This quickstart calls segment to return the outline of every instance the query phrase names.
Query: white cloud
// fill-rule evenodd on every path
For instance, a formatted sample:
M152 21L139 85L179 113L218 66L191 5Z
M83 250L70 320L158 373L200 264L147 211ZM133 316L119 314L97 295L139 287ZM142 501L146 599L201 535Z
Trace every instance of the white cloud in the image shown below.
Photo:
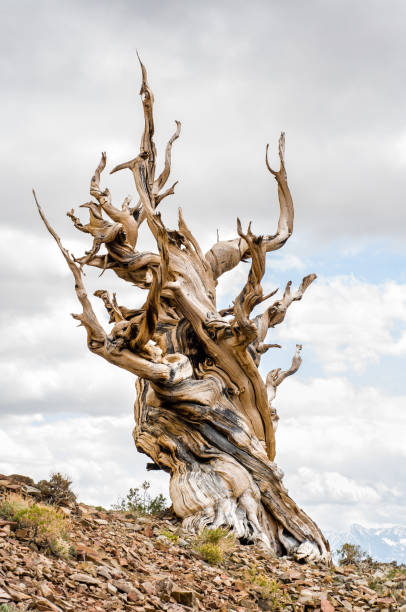
M366 503L376 503L382 499L373 487L362 485L353 479L336 472L319 472L307 467L300 467L295 475L290 478L290 482L297 492L301 499L307 502L313 502L326 503L326 499L331 503L337 503L352 504L361 502Z
M279 388L275 402L280 418L280 423L277 432L277 462L285 473L285 482L293 498L325 528L347 527L349 523L358 521L364 524L403 523L406 503L406 489L403 475L406 470L406 450L404 442L406 435L406 396L393 394L373 387L357 387L344 377L317 379L307 383L293 377L286 380Z
M380 285L369 283L350 277L320 279L313 284L305 295L300 305L293 305L287 315L284 323L276 329L275 337L281 341L294 340L314 349L320 362L327 372L332 373L353 370L360 372L384 355L401 356L406 355L406 285L390 282Z
M151 481L153 494L161 492L168 496L167 487L168 476L162 472L147 473L145 469L146 457L137 453L131 434L134 425L130 409L127 416L91 417L69 417L53 421L35 416L31 418L17 416L0 418L0 473L21 473L29 475L37 481L43 478L48 478L51 471L58 471L69 474L73 480L73 488L81 501L107 507L116 502L118 497L125 495L130 488L138 485L145 480Z

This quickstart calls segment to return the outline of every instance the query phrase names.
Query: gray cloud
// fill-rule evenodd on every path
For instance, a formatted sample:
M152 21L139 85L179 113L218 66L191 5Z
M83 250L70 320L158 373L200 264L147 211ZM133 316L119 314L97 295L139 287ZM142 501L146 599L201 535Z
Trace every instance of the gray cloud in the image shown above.
M87 198L87 184L101 150L107 149L112 164L133 155L139 139L142 119L138 94L139 76L134 52L138 46L149 68L156 99L158 141L162 145L172 131L175 117L184 121L184 132L174 154L174 177L181 179L177 197L166 205L168 219L173 221L177 204L182 203L192 226L207 244L212 238L204 222L212 212L225 236L235 234L235 216L253 216L259 228L274 228L275 186L263 163L265 141L271 141L275 152L279 130L286 129L288 170L297 206L297 224L299 236L316 235L320 240L352 235L396 236L404 225L404 168L406 156L404 108L406 87L401 79L405 44L402 26L406 10L402 2L337 2L252 2L228 2L199 5L182 2L117 2L59 2L3 3L3 63L4 92L3 133L6 202L2 219L39 228L32 205L29 188L35 183L47 208L61 226L65 210ZM128 177L109 177L109 183L118 198L133 188Z

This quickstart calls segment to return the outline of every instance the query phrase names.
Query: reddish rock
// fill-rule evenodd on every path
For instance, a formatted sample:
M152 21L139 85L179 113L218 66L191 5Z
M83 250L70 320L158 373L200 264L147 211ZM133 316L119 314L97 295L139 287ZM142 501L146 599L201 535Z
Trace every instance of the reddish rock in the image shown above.
M178 603L191 607L195 604L196 599L196 595L193 591L185 590L178 590L176 589L172 591L172 596Z
M127 599L132 602L135 603L142 602L145 600L145 596L139 591L135 588L132 589L132 590L127 593Z
M149 595L154 595L156 591L155 590L155 584L149 581L146 581L141 584L142 589Z

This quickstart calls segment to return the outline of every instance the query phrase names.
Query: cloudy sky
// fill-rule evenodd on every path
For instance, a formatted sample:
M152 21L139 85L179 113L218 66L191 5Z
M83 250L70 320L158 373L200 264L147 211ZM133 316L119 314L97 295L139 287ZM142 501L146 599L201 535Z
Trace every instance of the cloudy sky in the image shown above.
M39 480L55 470L70 474L81 500L108 506L147 477L156 491L167 493L167 476L145 472L145 457L136 453L131 437L134 379L87 352L84 334L68 314L78 310L68 269L36 214L30 190L35 186L44 209L66 244L77 256L89 247L85 237L76 235L64 213L89 199L88 185L101 153L106 150L110 167L137 154L142 123L136 48L146 63L155 97L157 144L160 152L179 118L183 132L173 151L173 180L179 179L176 196L164 202L166 225L174 225L178 205L204 249L210 247L219 231L221 239L235 237L237 215L245 223L253 219L255 232L273 233L277 220L276 184L263 165L265 145L269 141L275 164L279 131L286 130L287 170L296 208L295 234L281 251L269 255L266 288L282 288L288 279L297 285L305 274L316 272L318 277L301 302L292 305L284 325L269 337L284 347L264 357L261 371L288 366L296 341L303 344L303 366L298 374L282 383L275 403L280 415L277 458L292 496L324 529L344 528L354 522L370 526L405 524L406 508L406 295L405 250L406 136L405 34L406 5L402 0L212 1L43 1L1 1L2 154L1 283L1 344L0 473L26 473ZM106 273L100 280L90 270L85 280L90 290L115 287L121 302L139 304L144 297ZM244 265L225 277L219 289L219 305L227 306L243 285L248 269ZM116 202L134 191L129 174L117 173L107 183Z

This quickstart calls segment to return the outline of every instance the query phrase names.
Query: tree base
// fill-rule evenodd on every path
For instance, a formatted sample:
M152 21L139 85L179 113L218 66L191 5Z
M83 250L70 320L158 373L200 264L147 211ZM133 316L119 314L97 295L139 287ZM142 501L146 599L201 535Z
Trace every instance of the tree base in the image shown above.
M254 437L241 417L229 410L223 393L219 393L219 381L209 377L202 381L188 380L174 386L155 385L140 379L137 385L137 399L135 403L136 426L133 433L137 449L149 455L157 466L171 474L170 493L174 511L188 531L199 533L205 528L227 527L243 542L260 544L278 556L289 555L299 560L331 562L331 555L328 543L317 526L292 500L282 482L283 474L276 464L269 460L261 442Z

